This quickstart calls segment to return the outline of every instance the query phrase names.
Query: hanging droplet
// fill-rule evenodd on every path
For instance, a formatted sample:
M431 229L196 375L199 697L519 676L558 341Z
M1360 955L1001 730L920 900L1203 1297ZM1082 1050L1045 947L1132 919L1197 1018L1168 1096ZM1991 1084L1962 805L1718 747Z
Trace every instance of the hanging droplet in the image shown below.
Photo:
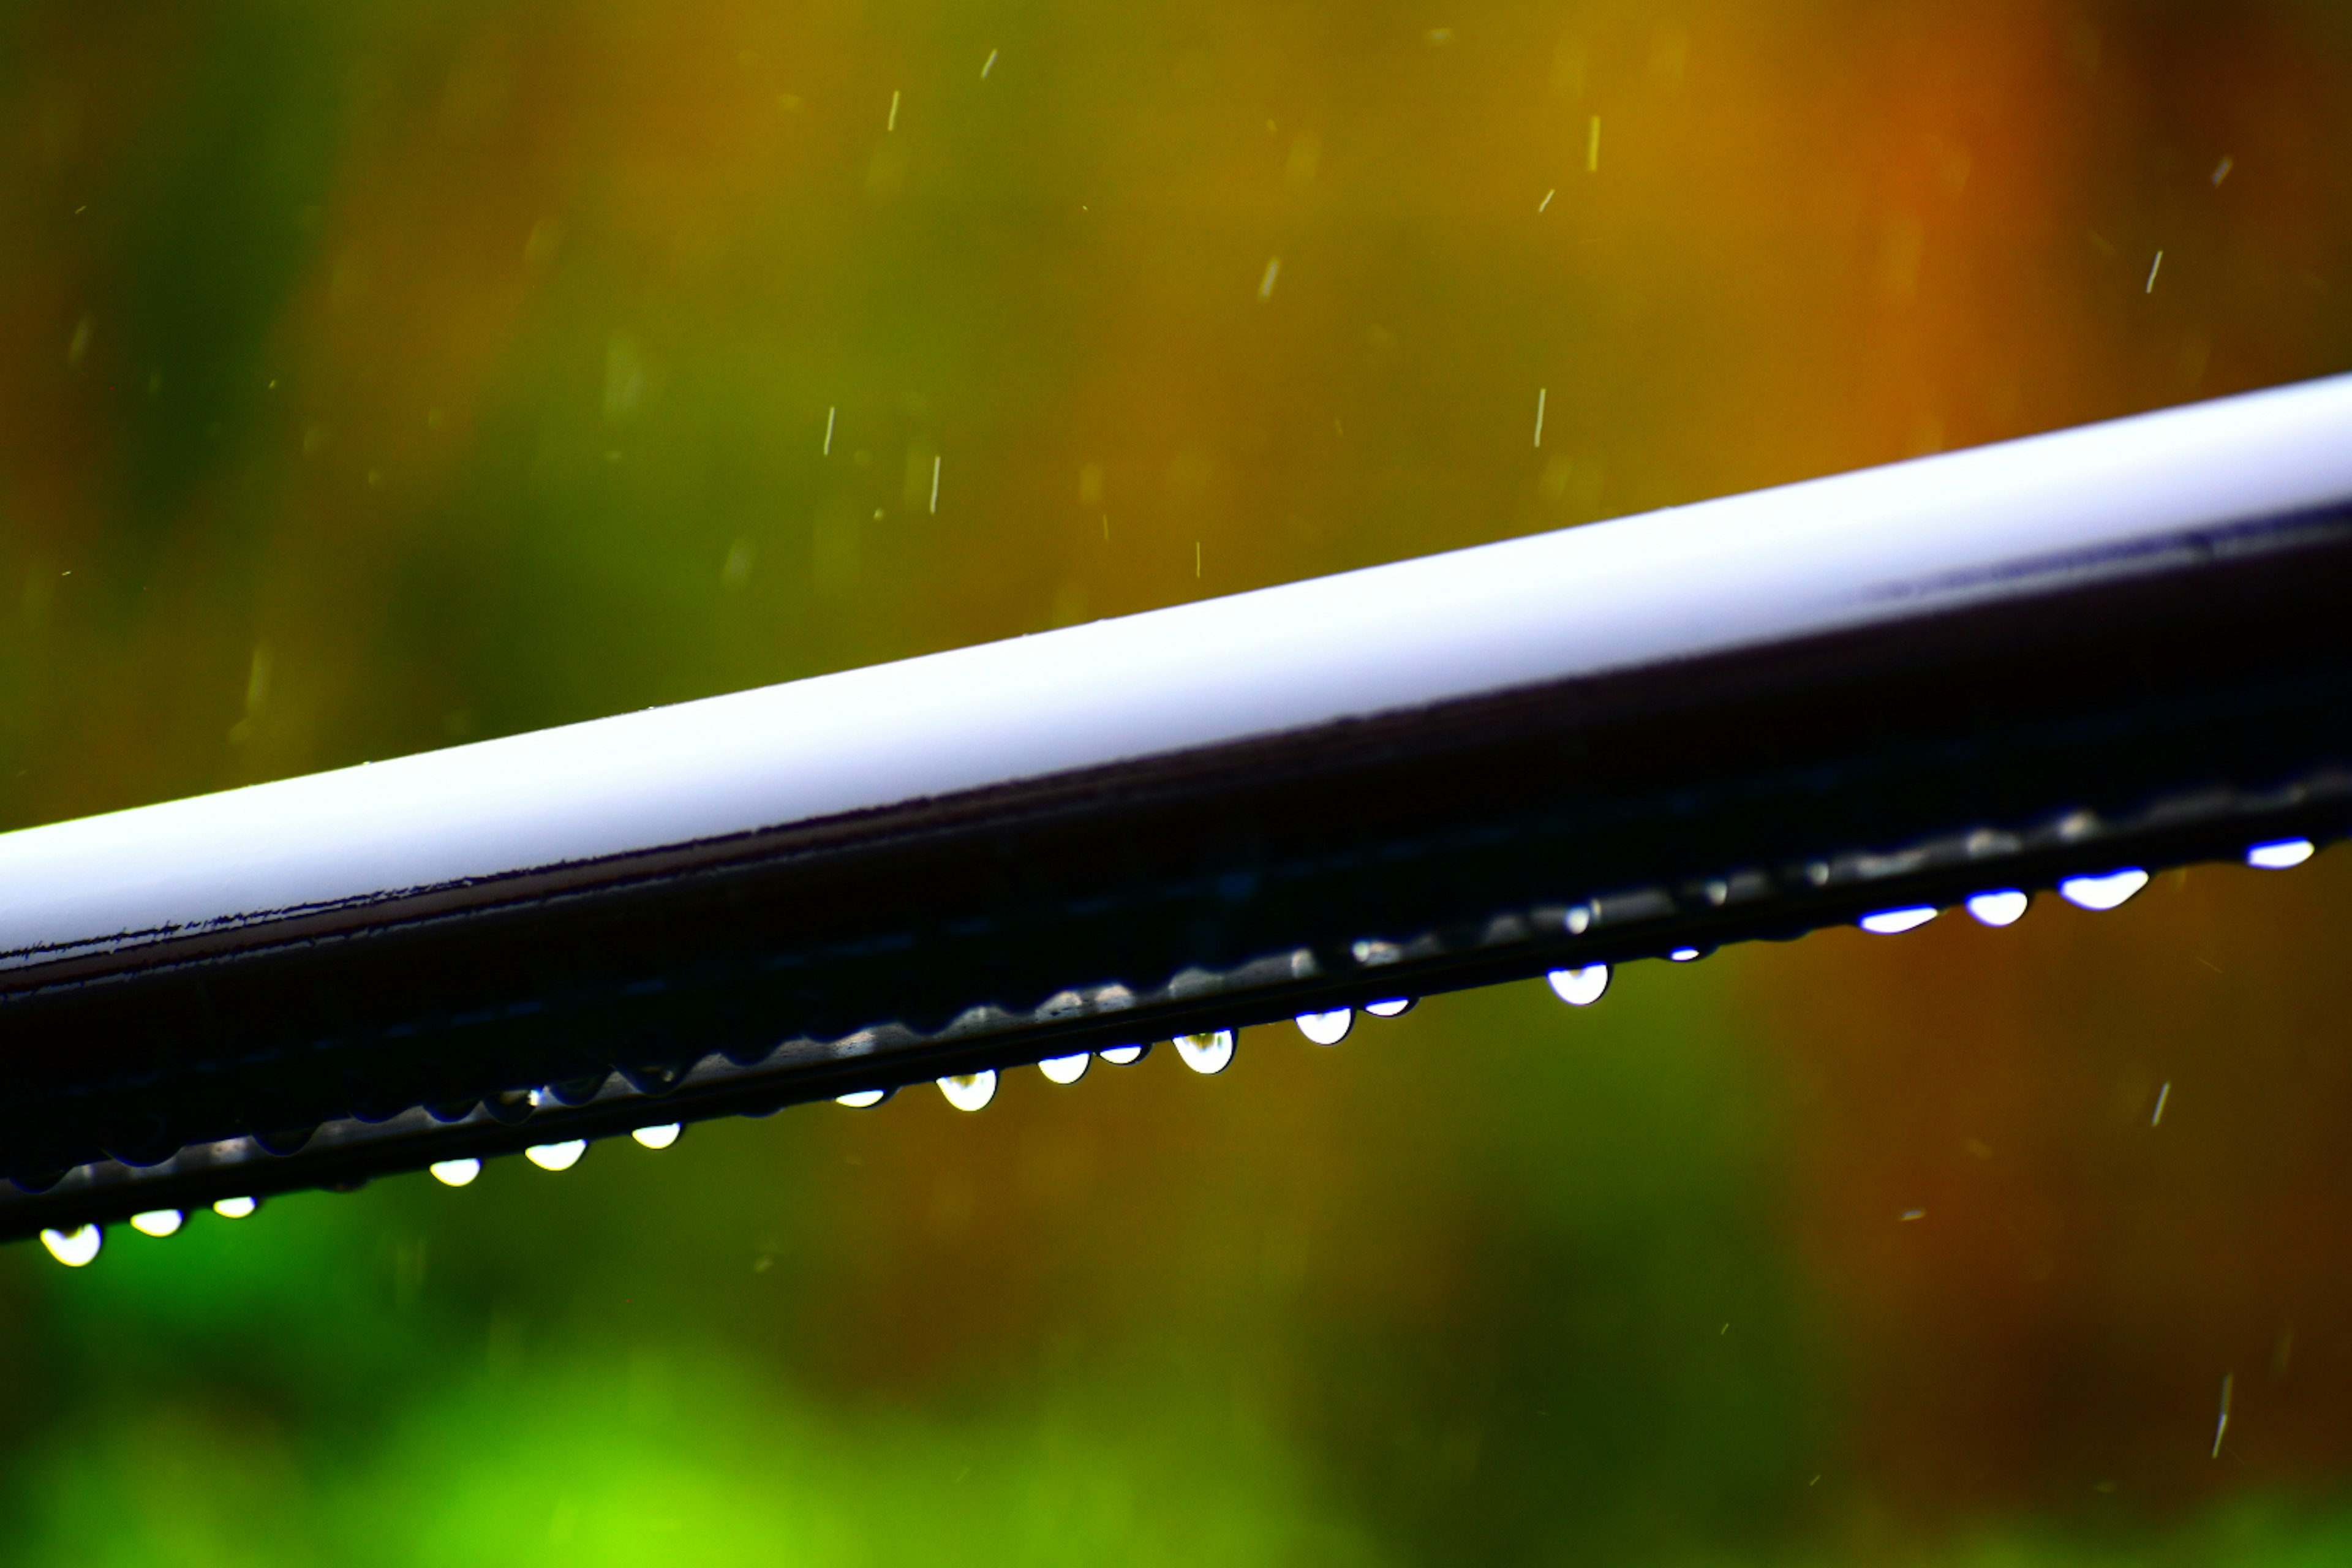
M1971 915L1981 923L1994 927L2004 927L2013 923L2026 912L2030 904L2030 894L2013 889L1979 893L1968 899L1966 906Z
M940 1090L951 1105L961 1110L977 1112L990 1103L997 1088L997 1073L991 1068L975 1073L945 1077L937 1080Z
M1140 1061L1148 1053L1150 1047L1147 1045L1129 1045L1102 1048L1095 1054L1101 1059L1114 1066L1127 1066Z
M181 1229L185 1216L180 1209L171 1208L140 1213L131 1216L130 1223L134 1229L144 1235L159 1238L172 1236Z
M669 1123L643 1127L634 1130L631 1136L639 1144L650 1150L664 1150L669 1148L677 1141L682 1130L680 1123Z
M102 1227L93 1224L85 1224L68 1231L44 1229L40 1234L40 1239L52 1257L68 1267L79 1268L87 1265L98 1256L103 1242Z
M851 1092L836 1097L835 1102L844 1106L857 1109L871 1108L883 1102L891 1091L882 1089L874 1089Z
M467 1185L478 1176L483 1165L478 1158L462 1158L434 1163L428 1168L430 1174L443 1184L455 1188Z
M1876 934L1897 934L1916 929L1934 920L1939 912L1934 906L1914 906L1872 912L1864 915L1857 922L1863 930Z
M1415 1005L1416 998L1404 997L1381 1000L1367 1003L1363 1010L1372 1016L1386 1018L1398 1016L1411 1010Z
M1084 1076L1091 1060L1089 1053L1081 1052L1042 1059L1037 1065L1041 1072L1052 1082L1062 1085L1073 1084Z
M1677 963L1687 963L1696 961L1704 955L1700 949L1694 947L1682 947L1672 951L1669 955L1671 961Z
M1348 1007L1330 1011L1298 1015L1295 1021L1300 1031L1312 1042L1321 1046L1335 1046L1347 1037L1352 1026L1353 1011Z
M1590 1005L1603 995L1611 980L1611 968L1606 963L1569 969L1553 970L1547 973L1548 983L1561 1001L1575 1006Z
M2087 910L2102 911L2115 909L2126 901L2147 886L2150 879L2147 871L2138 868L2125 868L2099 876L2078 876L2063 879L2059 884L2059 891L2067 900Z
M1185 1064L1198 1073L1213 1075L1222 1072L1230 1065L1234 1054L1235 1041L1232 1030L1179 1036L1173 1042Z
M2246 864L2258 868L2283 869L2300 865L2315 854L2315 845L2309 839L2292 839L2263 843L2251 847L2246 853Z
M524 1152L526 1159L538 1167L551 1172L564 1172L576 1164L584 1153L587 1144L586 1140L571 1140L529 1147Z
M218 1200L211 1206L218 1216L234 1219L248 1217L257 1211L259 1201L252 1196L236 1196Z

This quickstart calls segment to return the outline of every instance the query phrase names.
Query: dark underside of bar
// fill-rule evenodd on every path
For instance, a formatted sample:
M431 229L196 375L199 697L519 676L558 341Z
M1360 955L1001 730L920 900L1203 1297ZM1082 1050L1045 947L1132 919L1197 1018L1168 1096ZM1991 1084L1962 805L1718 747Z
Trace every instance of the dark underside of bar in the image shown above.
M1781 939L1887 907L1952 902L1986 888L2047 888L2064 876L2236 855L2260 838L2337 836L2352 822L2352 521L2331 515L2233 531L2142 560L2053 565L1956 607L1775 647L1654 666L741 837L407 896L17 970L0 996L2 1235L368 1176L655 1123L744 1112L1074 1052L1749 939Z

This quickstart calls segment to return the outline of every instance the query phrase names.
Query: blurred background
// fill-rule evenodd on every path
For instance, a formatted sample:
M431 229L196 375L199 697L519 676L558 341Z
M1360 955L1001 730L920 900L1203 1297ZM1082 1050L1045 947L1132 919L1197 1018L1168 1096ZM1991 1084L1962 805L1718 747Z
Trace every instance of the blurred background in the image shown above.
M0 821L25 826L835 669L2352 368L2352 15L2326 0L16 0L0 16ZM977 1117L930 1094L692 1128L670 1152L604 1142L565 1175L503 1160L462 1192L408 1176L148 1239L123 1228L79 1272L23 1244L0 1252L0 1560L13 1564L1027 1563L2310 1563L2352 1562L2352 852L2285 874L2199 867L2106 916L2045 902L2008 931L1948 918L1901 940L1843 931L1624 973L1601 1006L1571 1014L1535 984L1441 998L1322 1050L1286 1027L1246 1032L1233 1071L1198 1079L1165 1052L1060 1089L1022 1070Z

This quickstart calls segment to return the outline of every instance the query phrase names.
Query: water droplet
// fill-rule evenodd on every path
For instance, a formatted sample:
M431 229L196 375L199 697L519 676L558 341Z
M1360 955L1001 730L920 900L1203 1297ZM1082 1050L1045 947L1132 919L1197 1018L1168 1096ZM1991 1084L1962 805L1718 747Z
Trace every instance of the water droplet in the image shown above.
M173 1235L182 1227L185 1217L182 1210L174 1208L143 1212L133 1215L129 1222L134 1229L144 1235L159 1238Z
M1969 898L1966 905L1970 914L1981 923L1994 927L2004 927L2013 923L2027 912L2031 896L2022 890L2003 889L1980 893Z
M1364 1011L1370 1016L1385 1018L1399 1016L1412 1009L1415 1005L1415 998L1390 998L1365 1004Z
M1610 965L1600 963L1575 968L1550 971L1547 975L1548 983L1560 1000L1571 1005L1581 1006L1589 1005L1600 999L1607 989L1611 977Z
M2296 866L2310 858L2315 852L2315 845L2309 839L2291 839L2257 844L2248 849L2245 863L2257 868L2282 869Z
M1148 1053L1150 1047L1146 1045L1128 1045L1103 1048L1096 1053L1105 1062L1117 1066L1131 1065L1142 1059Z
M1231 1030L1176 1037L1173 1042L1186 1066L1202 1074L1215 1075L1229 1066L1234 1054L1235 1039Z
M473 1182L478 1175L482 1167L481 1160L475 1158L462 1158L434 1163L428 1168L432 1176L444 1184L452 1187L462 1187Z
M586 1140L571 1140L529 1147L524 1152L526 1159L538 1167L551 1172L562 1172L572 1168L583 1156L587 1144Z
M681 1124L676 1122L642 1127L634 1130L631 1135L637 1143L650 1150L662 1150L669 1148L677 1142L682 1131Z
M1896 934L1913 930L1934 920L1940 911L1933 906L1914 906L1867 913L1857 922L1864 931L1877 934Z
M2067 900L2085 910L2098 911L2112 910L2123 904L2147 886L2150 879L2147 872L2139 868L2125 868L2100 876L2079 876L2063 879L2059 884L2059 891Z
M1687 963L1696 961L1704 955L1701 950L1695 947L1682 947L1672 951L1669 955L1672 961L1677 963Z
M937 1080L940 1090L952 1106L965 1111L979 1111L991 1102L997 1086L997 1073L992 1069L971 1074L945 1077Z
M40 1239L52 1257L68 1267L78 1268L87 1265L97 1257L102 1245L103 1234L101 1227L93 1224L85 1224L68 1231L44 1229L40 1234Z
M1063 1085L1073 1084L1085 1075L1091 1059L1089 1053L1081 1052L1071 1055L1045 1058L1037 1064L1041 1072L1052 1082Z
M1323 1046L1335 1046L1345 1038L1352 1026L1353 1011L1348 1007L1332 1011L1303 1014L1295 1018L1297 1027L1311 1042Z
M844 1106L857 1109L872 1108L883 1102L888 1097L889 1089L875 1089L851 1092L836 1097L835 1102Z
M223 1198L211 1205L216 1215L226 1218L239 1219L252 1215L259 1206L258 1199L248 1196Z

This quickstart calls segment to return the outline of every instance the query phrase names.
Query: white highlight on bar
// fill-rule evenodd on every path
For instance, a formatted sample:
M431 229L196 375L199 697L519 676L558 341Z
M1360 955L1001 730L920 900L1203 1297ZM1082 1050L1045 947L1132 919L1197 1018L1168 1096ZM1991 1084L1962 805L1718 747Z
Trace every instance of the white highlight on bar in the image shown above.
M431 1175L441 1184L453 1188L465 1187L478 1178L482 1169L482 1162L478 1158L463 1158L433 1163L428 1167Z
M1877 934L1897 934L1914 930L1933 921L1940 911L1933 906L1915 906L1872 912L1864 915L1856 922L1864 931Z
M2315 854L2315 845L2308 838L2269 842L2253 846L2248 849L2244 859L2250 867L2267 869L2284 869L2301 865Z
M1549 682L1932 613L2053 560L2139 559L2211 526L2315 512L2352 502L2352 377L2338 377L1036 635L782 685L0 836L0 968L22 968L289 914L781 826Z
M567 1171L578 1163L584 1153L587 1144L586 1140L572 1140L526 1148L524 1157L540 1169L556 1173Z
M656 1151L668 1149L676 1143L681 1133L682 1124L673 1123L645 1126L633 1130L631 1136L633 1140L645 1148Z
M2079 876L2063 879L2059 884L2059 891L2067 900L2086 910L2104 911L2117 908L2148 885L2151 877L2145 869L2133 868L2096 876Z

